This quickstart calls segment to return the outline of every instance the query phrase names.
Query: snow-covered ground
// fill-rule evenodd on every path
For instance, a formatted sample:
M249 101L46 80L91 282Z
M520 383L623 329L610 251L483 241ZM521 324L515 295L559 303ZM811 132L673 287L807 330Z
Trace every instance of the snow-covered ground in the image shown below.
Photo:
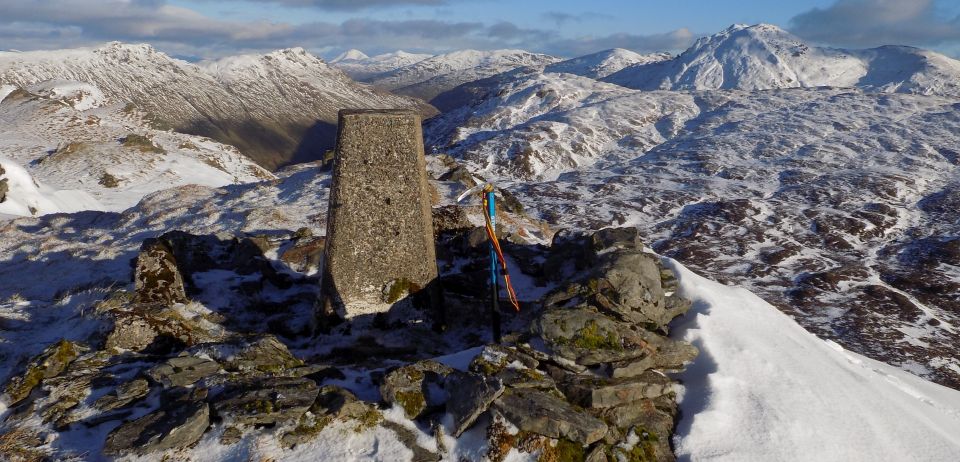
M97 87L85 82L49 80L9 94L0 104L0 165L8 172L0 175L9 179L11 187L7 201L0 204L0 211L10 214L23 215L54 213L63 211L102 210L121 211L134 205L148 194L180 185L194 184L214 187L273 178L272 174L257 165L234 148L206 138L155 129L143 118L143 114L129 108L124 102L107 99Z
M934 384L898 369L851 352L830 341L821 340L750 291L705 279L668 258L680 281L682 295L695 303L674 332L700 349L700 356L679 377L685 386L680 402L681 414L675 439L677 455L681 461L859 461L948 462L960 459L960 391Z

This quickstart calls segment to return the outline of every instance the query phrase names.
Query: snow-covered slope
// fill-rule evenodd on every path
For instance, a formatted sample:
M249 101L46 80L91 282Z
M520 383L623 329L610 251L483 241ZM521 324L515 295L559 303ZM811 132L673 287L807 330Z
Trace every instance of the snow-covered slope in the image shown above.
M6 216L23 216L40 215L52 213L73 212L88 210L103 210L103 206L92 197L84 191L70 190L56 190L33 179L28 172L15 162L9 159L0 157L0 217Z
M867 50L845 50L810 46L791 34L773 25L760 24L751 26L735 25L717 34L699 39L693 46L672 60L635 65L606 77L606 81L633 88L647 90L660 89L683 90L728 89L757 90L780 88L825 86L846 87L858 86L865 89L925 94L960 95L960 62L932 52L908 47L884 47Z
M290 162L320 158L333 142L333 128L338 110L345 107L396 107L429 109L417 101L380 92L355 83L342 73L301 49L287 49L264 55L233 57L203 67L174 59L148 46L112 43L98 48L31 52L0 52L0 85L11 85L23 88L53 80L68 80L92 85L113 101L131 103L149 115L155 126L209 137L235 146L262 165L273 168Z
M370 57L357 50L350 50L330 61L331 65L341 70L352 78L359 81L367 81L375 79L378 75L417 63L433 56L429 54L419 54L409 53L399 50L395 52L378 55Z
M399 94L418 97L428 101L434 97L461 84L488 77L521 67L542 67L560 61L560 58L518 50L500 50L490 51L462 50L425 59L416 63L380 75L369 82L375 86L389 90Z
M9 194L20 206L5 213L25 215L82 210L122 210L135 204L147 194L178 185L195 184L215 187L233 183L252 182L273 178L272 174L255 164L232 147L205 138L150 128L139 113L120 102L107 99L99 89L87 83L52 80L12 92L0 104L0 155L7 170L23 169L20 183L28 187ZM48 187L30 189L24 175L28 175ZM39 199L26 200L38 194L52 200L54 204L40 205ZM50 187L69 190L55 193L48 191ZM70 200L65 204L57 198Z
M569 73L597 79L603 78L630 66L658 62L673 58L669 53L640 54L626 49L616 48L570 59L546 66L544 72Z
M836 461L954 461L960 453L960 391L939 386L897 369L843 349L834 342L821 340L751 292L706 280L674 262L673 267L680 279L682 295L694 301L694 312L688 314L677 332L700 349L700 355L680 377L685 387L679 404L683 415L674 438L677 455L681 460L707 460L748 462L801 460Z
M946 97L866 92L858 89L785 89L756 92L721 90L697 92L637 91L579 76L531 71L488 81L489 86L477 88L472 101L428 122L426 140L435 150L466 160L475 170L517 192L528 209L555 225L593 228L621 224L638 226L654 248L709 276L746 286L797 318L804 327L857 351L952 386L960 386L960 320L957 316L960 266L957 187L960 183L960 100Z

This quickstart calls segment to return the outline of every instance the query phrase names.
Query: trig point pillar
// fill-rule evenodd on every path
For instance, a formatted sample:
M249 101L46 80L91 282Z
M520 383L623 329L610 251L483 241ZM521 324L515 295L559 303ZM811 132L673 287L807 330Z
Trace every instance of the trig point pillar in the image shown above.
M434 296L423 296L436 290L437 270L430 201L419 112L404 110L341 110L330 194L321 296L325 309L334 311L344 318L391 311L417 300L434 301Z

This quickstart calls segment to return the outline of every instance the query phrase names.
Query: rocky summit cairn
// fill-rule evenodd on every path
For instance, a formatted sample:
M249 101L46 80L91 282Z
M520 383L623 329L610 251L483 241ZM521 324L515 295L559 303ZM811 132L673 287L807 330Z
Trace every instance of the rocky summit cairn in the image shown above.
M421 116L416 112L401 110L341 110L339 118L339 128L328 212L328 225L322 285L323 306L326 312L349 318L359 315L387 312L402 300L421 305L420 300L431 302L433 292L437 271L429 193L421 129Z

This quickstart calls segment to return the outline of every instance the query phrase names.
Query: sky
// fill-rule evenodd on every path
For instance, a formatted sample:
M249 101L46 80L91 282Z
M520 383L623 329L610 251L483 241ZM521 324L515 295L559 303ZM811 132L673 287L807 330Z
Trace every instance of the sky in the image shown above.
M371 55L401 49L412 52L439 53L465 48L482 49L518 48L569 57L616 47L628 48L639 52L682 51L698 37L715 33L734 23L769 23L781 26L813 44L853 48L864 48L888 44L918 46L960 58L960 0L691 0L377 0L0 0L0 49L34 50L92 46L111 41L149 44L172 55L189 59L206 59L299 46L328 59L352 47Z

